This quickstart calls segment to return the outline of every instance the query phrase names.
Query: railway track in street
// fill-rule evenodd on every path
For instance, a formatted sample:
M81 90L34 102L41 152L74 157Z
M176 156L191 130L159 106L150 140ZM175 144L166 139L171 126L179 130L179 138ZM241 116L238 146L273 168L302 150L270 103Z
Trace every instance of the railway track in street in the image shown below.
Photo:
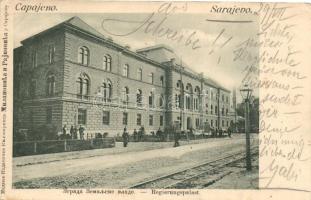
M233 172L229 165L239 162L245 159L245 150L243 151L238 151L233 153L214 160L210 160L206 162L201 163L195 166L180 170L152 179L138 183L129 187L131 189L167 189L172 188L177 189L194 188L198 189L201 188L205 188L226 176ZM258 146L251 149L251 155L258 155Z

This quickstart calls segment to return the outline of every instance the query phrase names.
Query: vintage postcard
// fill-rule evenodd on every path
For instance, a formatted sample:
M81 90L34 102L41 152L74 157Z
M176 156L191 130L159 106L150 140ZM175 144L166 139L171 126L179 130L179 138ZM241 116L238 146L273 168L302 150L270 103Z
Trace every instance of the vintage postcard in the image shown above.
M245 199L311 199L311 41L311 5L302 3L275 3L163 1L122 2L96 1L8 1L1 1L0 35L1 91L1 200L86 199Z

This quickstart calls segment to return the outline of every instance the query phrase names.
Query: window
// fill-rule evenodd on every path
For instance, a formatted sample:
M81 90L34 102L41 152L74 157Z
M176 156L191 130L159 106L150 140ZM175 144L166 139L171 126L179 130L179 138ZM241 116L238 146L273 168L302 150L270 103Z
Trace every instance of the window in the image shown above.
M211 105L211 114L213 114L213 105Z
M176 108L179 108L180 106L180 98L179 97L181 96L176 94L175 97L175 104Z
M164 99L162 98L164 98L162 93L159 98L159 106L162 107L163 105Z
M48 56L49 64L50 64L54 63L55 49L54 45L49 45L48 50Z
M211 120L211 127L213 127L214 123L213 125L213 120Z
M229 127L229 123L230 122L226 121L226 126Z
M32 58L31 62L32 60L31 64L32 62L32 68L38 67L37 66L37 52L35 51L33 51L31 55L31 60Z
M191 107L191 99L189 95L187 95L186 98L186 109L190 109Z
M195 122L197 130L199 127L200 129L200 119L198 118L196 118Z
M110 112L108 111L103 111L103 114L102 121L104 125L109 125L110 119Z
M222 120L222 127L224 127L224 120Z
M227 95L226 97L226 103L230 102L229 101L229 99Z
M51 122L52 124L52 108L51 107L47 107L46 110L46 123L50 124Z
M218 110L216 105L215 108L215 114L218 115Z
M228 109L226 109L226 116L228 116Z
M107 83L107 96L108 94L107 99L109 101L111 101L112 95L112 84L110 80L108 80Z
M122 122L123 120L123 125L127 125L128 121L128 113L125 113L124 111L123 116L123 118Z
M224 102L224 94L222 94L222 102Z
M89 49L87 47L83 46L84 47L80 47L79 50L78 57L78 61L80 64L88 66L89 64Z
M149 115L149 125L152 126L153 126L153 115Z
M153 84L154 79L154 75L155 74L151 73L149 75L149 83Z
M194 109L197 110L198 110L198 100L199 99L195 98L193 100L194 105Z
M141 114L137 114L137 125L139 125L140 126L142 121L142 117Z
M161 75L160 80L161 86L164 86L164 77L162 76Z
M78 109L78 124L81 125L86 125L86 121L87 113L86 109Z
M163 122L164 120L163 115L160 115L160 126L163 126Z
M149 107L154 107L154 93L152 92L150 92L149 97Z
M206 114L208 114L208 108L209 108L208 104L206 104Z
M77 78L76 84L77 86L77 94L79 98L82 98L83 96L87 97L89 95L90 81L87 75L85 74Z
M224 108L222 108L222 112L221 110L222 113L222 116L224 116Z
M138 80L142 80L142 68L139 68L137 71L137 78Z
M122 99L123 103L127 104L129 101L129 91L128 87L124 87L122 91Z
M111 56L107 54L107 56L106 54L103 58L103 69L106 71L111 71Z
M36 88L36 80L31 80L29 91L30 96L33 97L35 96Z
M139 88L137 91L136 98L137 106L142 106L142 92Z
M48 96L53 96L55 92L54 89L55 91L55 79L54 75L49 75L47 78L47 85L46 92Z
M129 65L127 64L125 64L123 68L123 75L124 77L128 77L129 73Z

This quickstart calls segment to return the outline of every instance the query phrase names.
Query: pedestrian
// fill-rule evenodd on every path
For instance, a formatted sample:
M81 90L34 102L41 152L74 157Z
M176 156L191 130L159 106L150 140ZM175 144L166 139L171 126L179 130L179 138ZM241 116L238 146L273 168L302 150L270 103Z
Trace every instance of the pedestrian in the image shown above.
M156 133L156 137L159 138L157 139L161 141L162 139L162 132L160 126Z
M180 146L179 142L180 136L180 131L178 130L173 130L174 132L174 139L175 143L174 141L174 147L176 147Z
M142 142L145 134L145 129L143 125L141 128L141 139L140 139Z
M66 126L65 124L62 130L63 135L65 138L66 134Z
M73 138L76 139L77 139L77 130L78 132L76 125L74 128L73 134Z
M74 128L72 124L70 130L70 135L71 139L74 139Z
M84 140L84 126L83 128L80 124L79 130L80 140Z
M138 133L136 129L134 129L133 135L135 143L136 142L138 141Z
M123 146L126 147L127 147L127 145L129 141L129 135L125 126L122 136L123 140Z
M231 139L231 127L228 127L227 133L228 131L228 135Z

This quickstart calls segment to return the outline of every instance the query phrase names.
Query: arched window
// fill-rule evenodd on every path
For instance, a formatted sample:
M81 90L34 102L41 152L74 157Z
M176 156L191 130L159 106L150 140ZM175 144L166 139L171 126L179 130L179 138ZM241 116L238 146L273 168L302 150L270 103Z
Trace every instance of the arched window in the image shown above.
M129 65L127 64L125 64L123 68L123 75L124 77L128 77L129 73Z
M129 101L129 88L128 87L124 87L122 91L122 97L123 103L126 103L126 105Z
M111 71L111 56L107 54L107 56L106 54L103 58L103 63L104 61L103 65L103 69L106 71Z
M53 96L55 93L55 76L53 75L48 75L46 82L47 86L46 88L46 92L48 96Z
M137 91L137 92L136 96L137 94L136 98L137 106L142 106L142 92L139 88Z
M89 59L90 53L88 48L84 46L79 48L78 58L78 62L83 65L86 65L86 67L89 63Z
M81 74L80 77L78 77L76 82L77 86L77 92L78 98L88 98L88 97L90 93L90 82L89 77L85 74Z
M77 94L82 96L83 90L83 80L80 76L77 80Z
M111 101L112 95L112 84L110 80L108 80L107 83L107 93L108 101Z

